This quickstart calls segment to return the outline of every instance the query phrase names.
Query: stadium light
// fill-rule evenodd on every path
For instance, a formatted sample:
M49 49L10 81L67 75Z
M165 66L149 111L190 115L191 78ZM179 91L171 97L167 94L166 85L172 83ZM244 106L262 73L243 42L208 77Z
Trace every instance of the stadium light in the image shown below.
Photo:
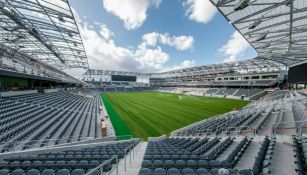
M255 20L248 28L250 30L255 28L262 23L262 20L258 19L259 20Z
M272 43L267 43L263 45L259 48L263 49L268 48L271 44Z
M73 37L73 35L70 31L68 34L69 37Z
M37 29L36 28L32 28L30 32L33 34L38 36L39 34Z
M61 22L65 22L65 20L63 16L64 15L59 15L58 18Z
M268 33L269 32L267 32L262 34L258 37L257 37L255 41L260 41L265 39Z
M248 5L249 7L249 0L241 0L236 6L235 4L234 11L238 11L243 9L247 7Z

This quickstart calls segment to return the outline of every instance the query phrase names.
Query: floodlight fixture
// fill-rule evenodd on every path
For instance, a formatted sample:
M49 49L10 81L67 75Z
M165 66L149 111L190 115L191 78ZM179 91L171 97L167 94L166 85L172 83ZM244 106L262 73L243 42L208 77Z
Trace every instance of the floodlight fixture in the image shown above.
M64 22L65 22L65 20L63 16L64 15L59 15L58 17L59 21Z
M263 49L267 48L272 45L271 44L271 43L266 43L259 48Z
M268 32L261 34L257 37L255 41L259 41L264 40L267 36Z
M254 29L263 22L262 21L261 19L257 19L259 20L255 20L248 28L249 30Z
M242 10L248 6L249 6L249 4L250 0L240 0L240 1L236 6L235 4L234 11L237 11Z

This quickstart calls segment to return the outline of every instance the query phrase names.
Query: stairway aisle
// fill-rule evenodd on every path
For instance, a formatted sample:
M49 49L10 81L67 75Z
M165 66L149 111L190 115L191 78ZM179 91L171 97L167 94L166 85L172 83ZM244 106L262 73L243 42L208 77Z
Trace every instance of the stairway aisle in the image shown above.
M275 145L270 166L271 174L285 175L296 174L295 169L296 167L294 163L295 159L294 158L294 154L292 145L293 144L288 141L292 138L285 139L281 138L277 138L281 140L280 141L275 143Z
M271 115L270 113L268 117L267 115L267 119L258 133L260 135L267 136L271 136L272 132L272 130L271 130L274 123L275 123L278 113L276 112L272 112Z
M235 140L222 154L217 157L217 160L220 161L226 160L228 156L235 148L239 143L239 141L237 140Z
M136 146L134 149L134 157L133 154L133 149L126 157L126 172L125 169L125 159L120 160L119 165L118 175L137 175L140 169L147 146L148 143L146 142L141 142L138 149ZM109 175L117 175L116 173L116 169ZM131 157L131 164L130 161L130 155Z
M253 165L255 161L255 158L259 150L261 144L259 143L263 140L259 140L255 139L250 144L242 156L239 160L235 168L239 170L246 169L252 169Z

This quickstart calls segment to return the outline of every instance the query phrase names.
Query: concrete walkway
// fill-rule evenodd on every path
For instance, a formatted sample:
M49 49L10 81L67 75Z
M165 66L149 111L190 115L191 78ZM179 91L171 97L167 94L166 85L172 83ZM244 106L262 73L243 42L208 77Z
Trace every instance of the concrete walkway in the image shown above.
M296 166L294 162L295 161L294 156L294 154L292 144L290 139L291 139L289 136L285 136L284 138L280 137L276 138L278 139L276 143L274 148L270 167L271 171L271 174L286 175L298 174L295 171ZM286 138L287 137L289 137L289 138Z
M252 141L240 159L237 164L235 168L239 170L246 169L252 169L255 161L255 157L256 157L261 145L260 143L256 141Z
M120 160L119 165L118 175L137 175L140 169L147 146L148 143L146 142L142 142L132 150L126 157L126 171L125 168L125 159ZM117 175L117 172L115 168L114 171L109 175ZM131 156L131 160L130 162L130 158Z

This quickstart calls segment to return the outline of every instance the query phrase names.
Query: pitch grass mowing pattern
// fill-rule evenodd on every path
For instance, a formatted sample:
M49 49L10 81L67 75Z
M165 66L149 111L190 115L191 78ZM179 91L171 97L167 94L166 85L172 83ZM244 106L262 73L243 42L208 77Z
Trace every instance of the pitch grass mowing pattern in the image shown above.
M119 116L115 110L112 105L109 101L105 94L101 93L101 97L103 100L105 106L107 110L109 116L111 120L112 124L113 125L117 136L133 135L133 134L121 117Z
M154 92L109 92L107 93L102 93L101 95L117 135L129 135L131 134L135 137L143 138L147 141L147 137L154 137L169 133L175 130L215 115L228 112L234 109L234 108L239 109L248 104L248 101L229 99L206 97L194 96L168 93Z

